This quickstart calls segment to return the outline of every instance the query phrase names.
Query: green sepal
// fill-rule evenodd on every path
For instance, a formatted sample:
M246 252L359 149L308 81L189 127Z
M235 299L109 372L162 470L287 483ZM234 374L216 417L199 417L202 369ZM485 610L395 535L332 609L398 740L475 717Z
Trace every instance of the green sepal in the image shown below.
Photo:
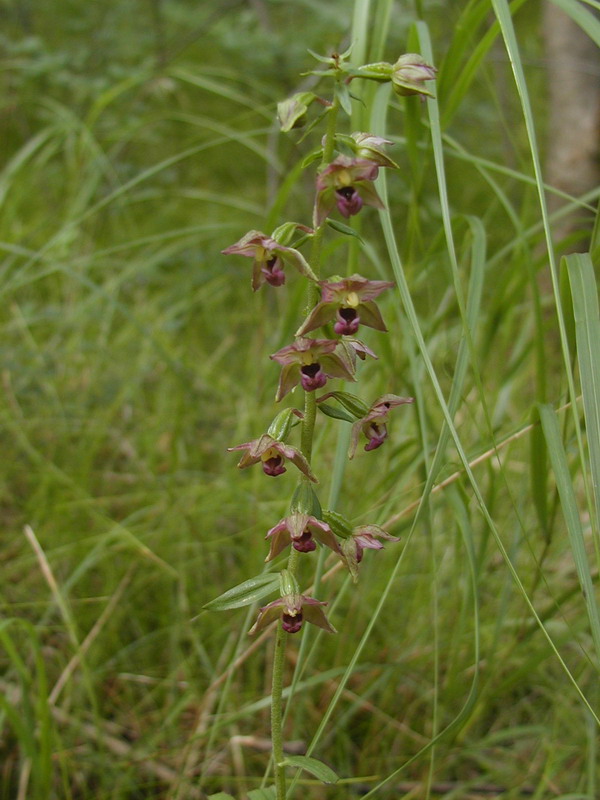
M319 410L327 416L336 419L347 421L351 423L355 423L355 418L343 410L327 404L323 403L317 406Z
M323 519L329 526L334 533L342 538L347 539L352 535L353 526L344 516L336 512L329 510L323 510Z
M299 92L277 104L277 115L280 125L281 132L289 132L293 129L301 127L305 124L308 108L317 98L313 92Z
M300 594L299 585L294 575L285 568L279 575L279 579L280 595L283 597Z
M345 235L352 236L356 238L362 242L364 241L360 235L351 227L342 223L337 220L328 217L326 220L328 226L336 231Z
M279 580L279 576L275 573L264 573L245 581L230 589L218 597L210 601L202 607L207 610L220 611L229 610L250 605L276 590Z
M276 787L272 786L271 787L255 789L248 792L248 800L276 800Z
M319 760L306 756L287 756L278 766L282 767L286 766L298 768L307 771L323 783L328 784L334 784L338 782L339 776L328 766Z
M307 514L318 519L322 519L322 509L318 498L316 494L309 483L303 480L299 484L294 492L290 505L290 513L294 513Z
M284 441L292 428L299 423L299 419L295 419L292 417L297 416L297 410L292 408L286 408L277 414L271 423L267 432L269 436L278 441Z

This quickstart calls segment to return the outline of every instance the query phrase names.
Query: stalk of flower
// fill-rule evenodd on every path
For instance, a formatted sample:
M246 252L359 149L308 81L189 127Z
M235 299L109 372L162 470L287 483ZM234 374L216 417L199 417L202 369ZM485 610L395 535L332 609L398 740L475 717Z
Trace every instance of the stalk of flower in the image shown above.
M328 378L340 378L351 381L355 381L353 364L344 348L339 347L339 341L323 339L316 340L300 337L292 344L281 349L269 357L283 366L280 377L276 399L277 403L300 382L305 392L312 392L324 386Z
M318 281L321 291L321 300L314 308L295 335L302 336L335 318L334 331L341 335L352 335L356 333L360 324L385 332L387 330L378 308L374 301L385 289L393 287L394 282L367 279L355 273L348 278L340 278L334 275L334 279Z

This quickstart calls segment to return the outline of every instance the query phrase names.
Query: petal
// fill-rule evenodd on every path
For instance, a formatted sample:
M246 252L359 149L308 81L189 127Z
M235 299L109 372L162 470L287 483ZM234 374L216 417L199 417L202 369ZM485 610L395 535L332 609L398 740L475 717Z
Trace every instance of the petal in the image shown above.
M318 480L313 473L309 464L303 454L293 448L288 448L293 451L293 455L287 456L292 462L307 478L313 482L318 483Z
M339 304L335 302L319 302L313 309L308 317L303 324L294 335L301 336L324 325L333 318L334 318Z
M221 251L222 254L236 254L251 257L256 257L256 248L260 246L264 246L264 242L270 239L260 231L252 230L247 233L237 242Z
M303 597L302 609L304 620L309 622L321 628L330 633L337 633L337 630L331 625L321 607L328 604L308 598Z
M276 402L278 402L299 383L301 375L299 364L285 364L281 370L276 398Z
M362 324L380 331L387 332L387 330L379 309L374 301L367 301L359 304L357 310Z
M379 196L372 182L368 181L361 181L356 183L356 187L364 203L373 207L381 209L386 208Z
M349 364L337 352L329 355L325 355L321 357L320 362L322 370L328 377L335 378L340 378L349 381L356 381L353 370Z

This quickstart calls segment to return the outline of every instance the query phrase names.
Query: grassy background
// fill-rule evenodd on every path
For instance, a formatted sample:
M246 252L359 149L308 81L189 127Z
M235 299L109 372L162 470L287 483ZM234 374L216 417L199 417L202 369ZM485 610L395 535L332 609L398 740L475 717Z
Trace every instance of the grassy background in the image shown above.
M270 481L254 471L238 472L226 448L259 435L272 420L278 372L266 356L288 343L303 314L304 288L293 274L285 291L249 294L250 264L218 252L252 228L267 230L287 218L307 222L312 206L312 174L288 180L314 143L277 135L274 104L300 85L299 73L313 66L306 47L323 53L355 40L355 58L394 60L402 51L429 48L439 70L438 105L396 100L365 86L350 129L387 131L402 169L387 176L388 212L365 211L358 220L364 245L329 238L325 252L328 273L354 271L396 281L400 289L380 302L391 333L365 333L381 361L363 366L358 392L368 401L387 391L415 396L416 407L397 410L386 447L346 464L347 427L323 418L315 447L321 499L359 522L386 523L403 541L365 559L357 587L339 573L324 581L318 594L329 601L337 638L307 632L288 657L297 685L287 735L333 766L346 781L341 788L303 787L310 798L411 797L595 798L599 627L593 589L598 569L597 509L590 472L598 461L595 343L598 321L593 274L585 258L550 264L545 244L553 229L540 204L535 162L543 157L545 87L537 2L515 2L515 38L505 2L274 2L131 1L105 4L4 4L1 15L3 169L0 175L1 507L2 517L0 798L191 798L222 789L241 797L260 786L267 763L270 638L248 654L252 612L202 613L202 603L263 569L264 534L286 511L295 476ZM583 227L572 243L581 251L588 236ZM567 208L585 212L581 199L570 199ZM569 270L578 313L571 310Z

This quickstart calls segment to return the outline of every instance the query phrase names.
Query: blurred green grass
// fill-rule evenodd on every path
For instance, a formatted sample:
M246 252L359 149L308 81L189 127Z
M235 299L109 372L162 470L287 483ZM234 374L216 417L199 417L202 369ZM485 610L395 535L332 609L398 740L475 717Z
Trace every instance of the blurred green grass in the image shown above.
M284 514L295 482L290 472L272 483L253 471L239 472L226 448L260 435L273 417L277 370L266 356L287 344L302 315L305 291L292 274L285 292L250 293L250 266L219 252L263 221L273 207L301 222L310 218L313 187L309 173L289 188L284 180L312 146L275 133L274 108L312 64L305 48L326 52L350 36L350 3L301 3L304 25L298 31L296 3L142 3L133 1L86 7L5 6L2 44L4 165L0 180L1 511L3 524L1 761L0 798L194 798L200 778L206 791L256 789L267 764L270 639L228 674L227 669L247 647L251 612L202 613L202 603L263 569L265 532ZM474 470L479 490L524 589L578 685L592 704L597 703L597 659L553 479L535 471L528 426L537 400L559 408L569 399L550 286L525 125L501 41L492 37L470 85L457 80L493 20L485 2L459 3L450 11L434 1L423 4L438 66L447 200L440 196L431 141L432 122L419 102L393 102L386 120L401 171L388 177L390 217L420 332L467 458L490 453ZM343 798L366 791L403 766L406 797L440 796L465 798L470 786L498 787L498 797L594 797L596 729L503 561L464 474L447 489L432 492L413 529L408 512L391 531L405 540L363 563L358 587L337 574L320 587L340 636L306 635L288 736L308 745L332 698L341 691L315 752L353 783L325 790L311 784L310 797ZM390 334L365 334L381 361L363 366L358 392L368 400L390 391L417 397L417 410L399 409L375 466L364 452L343 468L344 439L329 419L316 437L322 501L330 494L349 518L384 523L463 466L447 439L437 460L434 453L444 422L400 296L381 299ZM364 246L329 240L325 252L328 273L345 272L348 257L379 278L393 277L379 220L365 214L359 225ZM558 415L571 478L594 582L598 582L584 482L572 415ZM387 3L370 8L390 61L405 48L414 9L385 18ZM526 66L540 57L538 5L526 2L515 20ZM478 673L476 694L456 729L416 760L409 760L460 714ZM543 72L526 69L535 110L544 123ZM456 288L467 298L482 295L463 319ZM445 221L454 234L455 264L443 232ZM380 797L399 797L392 783L378 791Z

